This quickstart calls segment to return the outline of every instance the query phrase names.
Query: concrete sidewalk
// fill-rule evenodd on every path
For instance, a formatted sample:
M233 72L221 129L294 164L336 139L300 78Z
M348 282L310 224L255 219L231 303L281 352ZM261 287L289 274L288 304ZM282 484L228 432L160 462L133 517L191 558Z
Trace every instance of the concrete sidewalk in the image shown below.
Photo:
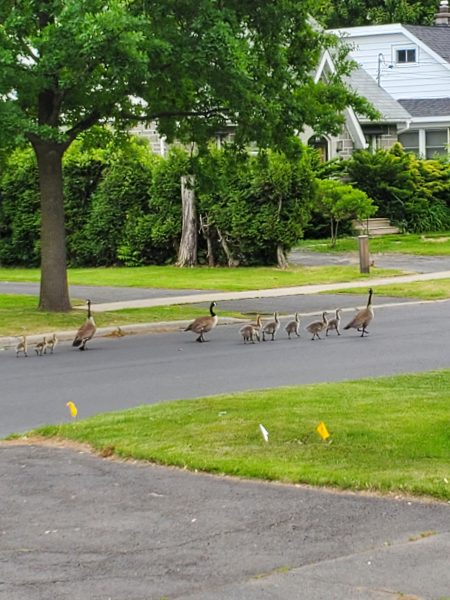
M166 296L154 298L96 304L92 306L92 310L97 312L112 311L128 308L139 308L174 305L179 304L192 304L201 302L259 298L278 297L301 295L308 295L352 288L363 288L413 282L446 279L450 279L450 271L415 274L392 277L388 277L337 283L308 285L292 287L265 289L247 291L199 293L194 295Z
M154 296L143 299L122 300L114 302L93 304L91 308L93 312L114 311L130 308L139 308L163 306L182 304L193 304L206 303L212 300L219 302L245 300L292 298L299 296L311 296L324 292L330 292L352 288L360 288L364 295L369 287L376 287L394 284L433 280L450 279L450 271L414 274L349 282L340 282L329 284L319 284L282 288L263 289L250 291L220 292L216 291L200 292L190 292L179 296L171 295ZM96 335L100 337L108 336L115 337L134 334L172 332L184 327L191 321L173 321L150 323L142 323L98 328ZM18 336L2 336L0 340L0 348L15 347L18 341ZM76 333L76 329L56 332L60 341L71 341ZM52 335L54 331L27 336L30 344L40 341L44 335ZM316 310L302 311L303 316L318 314L324 310L330 310L329 306L317 306ZM220 325L238 323L240 319L220 317ZM260 312L265 312L256 302L253 307ZM291 307L288 317L296 311L298 307ZM228 307L229 310L243 310L242 307ZM395 299L394 304L401 303L402 299ZM85 305L76 307L84 311ZM391 306L391 302L381 306ZM162 294L167 290L161 290Z

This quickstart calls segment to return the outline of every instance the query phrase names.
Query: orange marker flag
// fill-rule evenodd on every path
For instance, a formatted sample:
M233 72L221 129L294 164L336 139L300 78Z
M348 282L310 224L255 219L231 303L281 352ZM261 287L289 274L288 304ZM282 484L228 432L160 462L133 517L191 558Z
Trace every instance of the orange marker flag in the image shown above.
M72 417L74 418L77 416L78 410L76 406L72 401L68 401L66 404L66 405L69 409Z
M317 427L316 430L319 434L323 440L329 439L330 435L326 426L324 422L322 420Z

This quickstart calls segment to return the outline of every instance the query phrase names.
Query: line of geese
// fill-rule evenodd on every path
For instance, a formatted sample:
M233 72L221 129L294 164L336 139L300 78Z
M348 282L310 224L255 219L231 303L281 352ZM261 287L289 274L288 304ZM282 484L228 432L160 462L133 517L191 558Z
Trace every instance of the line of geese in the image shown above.
M87 316L83 324L80 326L72 343L72 347L77 347L83 352L86 348L87 342L92 339L96 331L96 325L93 317L91 313L91 300L87 300ZM41 356L47 354L48 349L50 354L52 354L58 342L58 339L55 333L50 337L44 336L42 340L34 345L34 350L37 356ZM16 357L23 355L24 357L28 357L28 343L27 336L23 335L16 347Z
M273 340L281 325L278 312L275 312L271 321L263 324L260 315L257 315L256 321L242 326L239 331L245 343L259 341ZM342 309L336 309L334 318L329 319L327 311L322 313L322 319L308 324L305 329L313 336L310 340L321 339L320 334L325 332L326 337L330 331L336 331L337 335L341 335L340 326ZM367 328L374 317L372 302L373 290L369 288L367 306L357 312L349 323L345 326L343 330L356 329L363 337L369 333ZM217 302L211 302L209 310L210 314L196 319L183 331L191 331L198 335L196 342L205 342L204 334L215 328L218 322L218 318L214 310ZM295 318L286 324L285 329L289 339L294 335L300 338L300 313L295 313Z

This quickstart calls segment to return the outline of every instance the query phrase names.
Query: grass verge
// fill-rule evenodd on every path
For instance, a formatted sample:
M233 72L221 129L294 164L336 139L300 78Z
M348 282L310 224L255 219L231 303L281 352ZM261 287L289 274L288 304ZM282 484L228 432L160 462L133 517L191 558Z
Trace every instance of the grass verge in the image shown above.
M371 253L399 253L432 256L446 256L450 255L450 232L444 232L440 233L420 234L407 234L376 236L370 238L369 245ZM335 247L331 247L329 239L313 240L304 240L299 243L297 248L311 252L330 252L334 253L349 252L358 252L358 242L356 237L345 237L338 239Z
M395 284L390 284L377 287L376 291L378 295L407 298L414 298L420 300L442 300L450 298L450 279L422 281L409 283ZM347 294L361 294L361 288L351 288L343 290L329 291L326 293Z
M292 266L285 270L267 267L216 268L200 267L182 269L172 266L150 266L146 267L130 268L125 267L70 269L68 273L70 285L161 288L170 289L188 289L230 291L238 291L295 286L310 284L361 280L369 276L359 274L359 268L352 266L336 266L310 267ZM0 281L17 282L39 282L41 272L37 269L14 269L0 268ZM372 268L371 278L399 274L396 270Z
M426 495L441 499L450 499L450 430L449 426L450 370L337 383L320 384L242 393L144 406L131 410L99 415L85 420L38 428L27 435L71 440L88 444L105 455L113 454L123 457L235 476L353 489ZM331 442L321 440L315 430L320 421L324 421L331 434ZM264 441L259 430L259 422L269 431L269 443Z
M83 321L85 314L77 310L66 313L52 313L36 310L37 299L30 296L8 295L0 295L0 336L12 336L27 335L55 331L77 329ZM174 305L170 306L136 309L124 309L119 311L95 313L95 320L98 327L115 326L122 326L131 324L181 320L189 320L205 314L205 309L188 305ZM243 317L241 313L226 312L221 311L220 316L226 316Z

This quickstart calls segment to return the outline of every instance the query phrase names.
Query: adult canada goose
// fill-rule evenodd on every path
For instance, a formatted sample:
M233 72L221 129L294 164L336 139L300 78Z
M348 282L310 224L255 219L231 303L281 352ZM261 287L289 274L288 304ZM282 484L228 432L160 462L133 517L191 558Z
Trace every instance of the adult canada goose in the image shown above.
M190 324L188 326L184 331L192 331L197 334L200 336L195 340L198 342L205 342L204 334L210 331L215 328L218 322L218 318L213 309L216 305L215 301L211 302L209 309L211 315L207 316L203 316L196 319Z
M322 314L322 320L320 321L313 322L306 327L306 328L309 332L313 334L312 340L314 340L316 336L317 338L321 339L319 334L325 329L326 329L328 323L327 314L328 313L324 312Z
M28 356L27 351L27 339L25 335L23 335L21 341L17 344L16 349L16 358L17 356L18 358L19 354L23 354L26 358Z
M340 325L342 309L336 309L335 316L336 314L335 318L329 320L327 324L326 332L326 336L328 336L328 332L332 330L336 330L337 334L337 335L341 335L340 330Z
M364 334L369 334L367 327L374 317L374 311L372 305L372 301L373 291L370 287L369 292L368 300L366 308L360 310L348 324L343 328L346 330L354 328L362 332L360 337L364 337Z
M45 336L44 336L42 341L37 343L35 346L35 351L37 356L41 356L46 353L47 345L47 340Z
M86 349L86 343L91 340L94 335L96 331L96 325L93 317L91 314L91 300L88 299L86 302L88 308L87 317L83 325L79 328L74 340L73 339L72 347L78 347L82 351Z
M265 335L271 335L271 341L274 341L274 337L280 326L279 316L279 312L275 312L273 321L269 321L268 323L263 326L262 333L263 337L263 341L267 341L265 339Z
M296 311L294 320L289 322L286 326L285 329L288 335L289 339L291 339L291 334L295 334L297 337L301 337L299 332L300 328L300 321L299 312L298 314Z
M260 334L259 329L258 329L251 324L247 324L247 325L242 326L239 331L243 338L245 344L248 340L249 341L254 344L254 339L256 338L259 342L260 340Z
M51 354L53 354L54 349L56 346L58 342L58 340L55 333L53 333L52 337L47 340L47 348L49 348Z

